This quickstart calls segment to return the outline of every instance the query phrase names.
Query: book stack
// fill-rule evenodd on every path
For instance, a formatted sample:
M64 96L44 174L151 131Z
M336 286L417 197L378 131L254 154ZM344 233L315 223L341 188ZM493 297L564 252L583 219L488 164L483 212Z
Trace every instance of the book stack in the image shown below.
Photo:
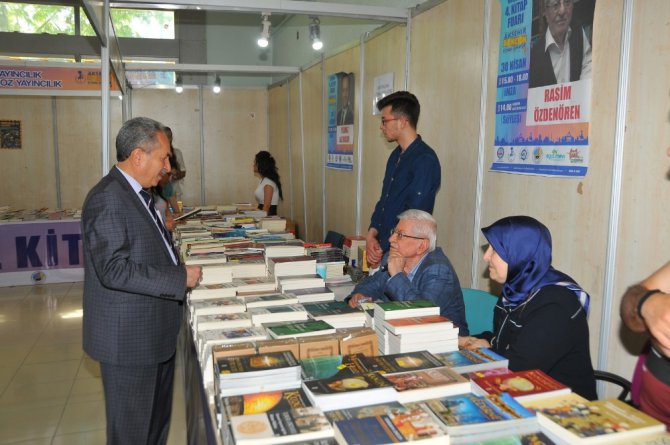
M389 347L389 353L397 353L421 350L427 350L434 353L454 351L458 350L458 330L449 319L440 315L430 315L428 316L391 319L382 322L387 331Z
M271 338L277 339L303 337L318 335L334 334L336 331L334 327L323 321L313 320L309 320L303 321L277 323L270 323L263 325Z
M398 393L397 400L402 403L414 402L434 398L441 398L458 394L471 393L471 387L470 381L447 367L440 367L384 375L391 382Z
M390 353L389 337L389 331L385 328L384 321L393 319L434 315L439 315L441 309L431 301L427 300L409 300L407 301L380 302L374 304L374 328L378 331L379 348L380 354L386 354Z
M508 368L508 359L499 355L487 348L482 348L473 350L460 350L442 353L433 353L444 365L449 367L459 373L467 373L486 370L496 368Z
M524 432L537 430L537 421L534 413L524 407L508 394L478 396L470 393L469 393L405 404L409 408L420 407L429 409L445 426L452 442L472 442L478 440L482 435Z
M230 283L201 284L191 290L189 294L189 301L203 300L207 299L228 298L236 296L237 290L236 284L232 282Z
M287 295L292 295L299 299L299 303L330 302L334 301L335 297L334 293L330 289L325 286L321 287L287 290L285 291Z
M306 407L302 408L293 408L277 412L270 412L230 417L230 425L236 445L276 445L290 443L298 443L305 444L311 441L330 438L334 436L333 428L321 410L314 407Z
M338 301L331 302L309 303L305 303L304 306L308 313L311 319L325 321L337 329L355 327L362 327L365 323L365 313L357 308L351 308L346 303Z
M287 292L299 289L321 288L325 287L325 280L319 275L315 273L291 276L284 276L276 277L277 287L282 292Z
M286 229L287 223L286 219L280 217L276 217L261 217L258 221L258 226L259 228L268 230L270 232L284 232Z
M335 437L339 444L384 444L414 442L424 445L436 444L449 444L449 438L445 428L433 417L429 411L421 407L410 409L402 407L391 409L385 409L383 414L363 415L358 414L347 419L334 421Z
M227 259L225 253L217 253L219 252L199 254L187 256L185 252L184 253L185 257L184 262L187 265L195 265L214 264L218 264L227 262Z
M263 276L267 276L267 270L264 258L262 254L256 254L254 255L226 255L232 269L232 274L233 278L246 278Z
M347 296L351 294L355 286L352 280L350 275L343 275L339 277L328 277L325 279L326 285L335 295L335 301L343 301Z
M643 444L643 437L650 435L660 434L665 431L665 425L619 400L605 400L589 401L575 394L570 394L525 402L525 406L537 412L538 422L546 433L570 444L621 443L631 444L638 440ZM666 443L669 438L666 434L662 441L656 443Z
M298 304L298 299L295 297L282 294L274 293L275 294L253 296L253 295L241 297L248 309L274 306Z
M305 256L305 251L303 243L301 240L281 240L281 242L269 243L256 243L257 246L261 245L264 247L266 259L278 257L282 257Z
M268 258L268 272L272 275L276 277L307 275L312 275L316 274L316 260L310 256L302 255L300 256L278 257Z
M249 308L248 312L251 318L253 325L257 326L266 323L301 321L307 320L308 316L306 311L301 304L288 304L284 305L280 305L261 307Z
M364 354L350 354L345 355L321 356L301 359L302 375L304 381L324 379L336 377L340 378L349 377L367 372L360 361Z
M274 292L276 289L276 284L273 277L265 276L258 276L260 277L255 277L233 278L232 284L236 287L237 292L242 294L254 292Z
M343 245L343 249L344 259L346 263L355 267L361 267L360 261L363 259L358 256L359 248L361 247L365 248L366 244L366 240L364 236L346 236Z
M334 247L313 247L306 250L308 254L317 260L317 269L323 277L327 279L329 278L342 277L344 275L344 268L345 264L343 253L341 249Z
M220 397L270 391L277 391L300 387L300 366L297 360L290 351L282 351L260 354L217 358L215 365L215 382Z
M245 304L242 299L234 297L228 298L204 299L203 300L191 301L189 305L192 319L200 315L238 313L245 312L246 308Z
M199 315L194 318L193 327L196 332L217 329L225 329L251 327L252 325L252 319L249 313L244 312L242 313L216 314Z
M226 263L216 263L214 264L205 264L201 265L202 269L202 277L201 284L208 285L206 284L227 283L232 282L233 275L232 274L232 269L230 265Z
M197 333L198 348L201 365L211 359L211 348L215 345L229 344L260 340L267 339L266 331L261 327L251 327L249 328L237 328L209 330L201 331Z
M337 409L343 409L372 404L396 401L396 392L391 383L378 372L370 372L347 377L334 377L303 382L303 389L313 404L326 411Z
M491 375L472 379L473 388L473 392L480 395L493 394L508 393L516 399L520 401L525 401L557 395L570 393L571 389L552 378L542 371L537 369L512 372L501 375Z

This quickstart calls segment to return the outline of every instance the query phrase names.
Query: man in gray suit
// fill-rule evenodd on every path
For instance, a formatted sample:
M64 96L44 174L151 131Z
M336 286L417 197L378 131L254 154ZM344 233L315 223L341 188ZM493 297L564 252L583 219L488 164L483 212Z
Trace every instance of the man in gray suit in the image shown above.
M85 269L83 309L83 348L92 358L100 362L105 398L108 444L165 444L168 435L171 409L176 343L181 321L186 290L197 285L202 276L201 267L182 265L171 244L171 239L147 192L170 170L169 158L170 147L163 125L149 118L134 118L123 125L116 138L117 164L89 193L83 205L82 223Z

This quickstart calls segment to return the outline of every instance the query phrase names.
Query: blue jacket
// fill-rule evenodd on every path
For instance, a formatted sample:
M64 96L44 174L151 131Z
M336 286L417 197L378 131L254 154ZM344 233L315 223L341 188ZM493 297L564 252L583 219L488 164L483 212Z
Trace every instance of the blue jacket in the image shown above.
M424 299L430 300L440 306L440 314L450 319L454 324L460 328L459 335L464 336L469 335L465 314L464 302L458 277L450 262L440 247L428 253L417 269L411 282L404 273L399 273L391 278L387 270L381 270L355 286L352 295L358 292L375 300L390 301L400 301ZM382 259L382 268L388 263L388 253Z
M389 242L390 232L397 223L397 216L404 211L410 209L420 209L432 214L436 195L441 183L441 169L438 157L433 150L418 136L403 153L399 146L392 152L387 162L381 196L375 207L371 219L370 228L374 227L378 232L378 239L384 252L389 251Z

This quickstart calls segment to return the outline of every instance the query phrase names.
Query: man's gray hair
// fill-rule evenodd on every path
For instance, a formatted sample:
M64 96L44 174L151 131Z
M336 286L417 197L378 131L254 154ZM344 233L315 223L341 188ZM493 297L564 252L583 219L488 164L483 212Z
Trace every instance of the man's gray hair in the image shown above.
M161 132L165 133L165 129L164 125L157 121L146 117L138 117L126 121L121 128L116 138L116 149L117 161L121 162L128 159L133 150L138 147L148 153L158 147L157 138L157 134Z
M398 215L398 220L409 220L415 222L412 229L412 235L417 237L426 238L429 242L429 252L435 250L436 246L437 232L437 223L434 217L430 213L416 209L409 209Z

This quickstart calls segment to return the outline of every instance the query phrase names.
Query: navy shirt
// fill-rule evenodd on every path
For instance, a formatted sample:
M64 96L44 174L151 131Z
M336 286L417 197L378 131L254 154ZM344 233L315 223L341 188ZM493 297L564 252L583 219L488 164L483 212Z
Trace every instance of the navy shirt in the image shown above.
M387 161L381 196L375 207L369 227L377 229L379 242L383 251L388 251L390 233L397 223L397 216L404 211L410 209L420 209L432 214L436 194L439 188L441 180L441 167L436 153L418 136L403 153L398 145Z

